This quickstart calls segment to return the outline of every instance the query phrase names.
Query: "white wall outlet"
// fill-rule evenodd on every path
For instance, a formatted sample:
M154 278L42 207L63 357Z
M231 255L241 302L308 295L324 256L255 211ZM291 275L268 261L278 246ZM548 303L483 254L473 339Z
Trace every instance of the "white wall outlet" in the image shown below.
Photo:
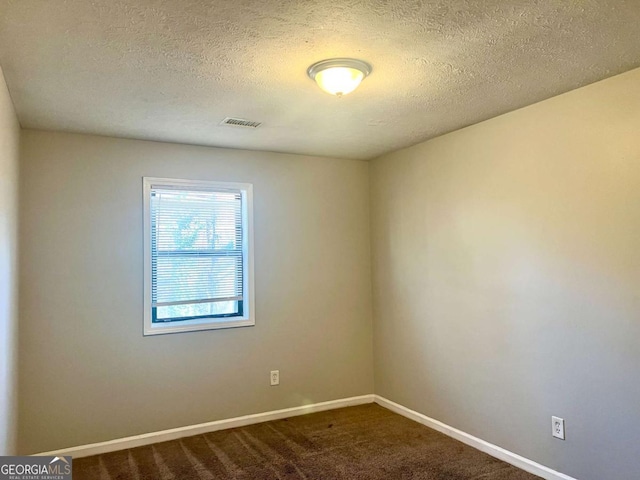
M565 440L565 428L564 419L560 418L561 417L552 416L552 436L561 440Z
M274 370L270 372L270 382L271 386L274 386L279 385L279 370Z

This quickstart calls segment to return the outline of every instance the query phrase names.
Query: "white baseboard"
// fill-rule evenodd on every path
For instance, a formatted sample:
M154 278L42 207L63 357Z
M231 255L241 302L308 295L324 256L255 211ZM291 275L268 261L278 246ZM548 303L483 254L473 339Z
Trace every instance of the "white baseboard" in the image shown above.
M442 433L503 461L535 475L539 476L547 480L578 480L574 478L559 472L507 450L466 433L455 428L398 404L378 395L374 395L375 399L375 403L392 411Z
M44 456L59 456L68 455L78 458L132 448L225 429L233 428L317 412L375 402L381 406L442 433L521 469L548 480L578 480L490 443L377 395L370 394L255 414L155 432L36 454Z
M347 398L273 411L249 415L160 431L69 448L35 454L39 456L70 456L77 458L100 454L147 445L220 430L238 427L328 410L370 403L374 403L374 394Z

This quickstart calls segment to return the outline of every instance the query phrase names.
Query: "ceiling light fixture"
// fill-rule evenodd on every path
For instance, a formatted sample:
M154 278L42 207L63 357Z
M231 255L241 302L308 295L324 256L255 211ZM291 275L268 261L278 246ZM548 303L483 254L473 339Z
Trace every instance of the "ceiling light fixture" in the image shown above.
M342 58L323 60L315 63L308 68L307 73L310 78L316 81L319 87L326 92L339 97L347 94L356 89L363 79L371 73L372 69L368 63L357 59Z

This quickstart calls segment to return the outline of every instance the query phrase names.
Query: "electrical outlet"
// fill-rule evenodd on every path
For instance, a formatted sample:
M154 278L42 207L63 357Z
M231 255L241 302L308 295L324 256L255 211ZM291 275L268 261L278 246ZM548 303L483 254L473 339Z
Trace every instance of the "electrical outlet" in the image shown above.
M274 386L279 385L279 370L275 370L270 372L270 378L271 386Z
M552 416L552 436L561 440L565 440L565 428L564 419L558 417Z

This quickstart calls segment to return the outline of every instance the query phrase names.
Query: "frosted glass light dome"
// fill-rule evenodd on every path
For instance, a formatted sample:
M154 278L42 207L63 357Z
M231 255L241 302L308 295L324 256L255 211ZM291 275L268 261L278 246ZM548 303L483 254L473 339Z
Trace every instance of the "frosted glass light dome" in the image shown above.
M348 94L357 88L361 82L371 71L371 66L365 62L356 59L340 58L320 61L310 66L307 72L310 78L314 79L322 90L333 95L340 96Z

